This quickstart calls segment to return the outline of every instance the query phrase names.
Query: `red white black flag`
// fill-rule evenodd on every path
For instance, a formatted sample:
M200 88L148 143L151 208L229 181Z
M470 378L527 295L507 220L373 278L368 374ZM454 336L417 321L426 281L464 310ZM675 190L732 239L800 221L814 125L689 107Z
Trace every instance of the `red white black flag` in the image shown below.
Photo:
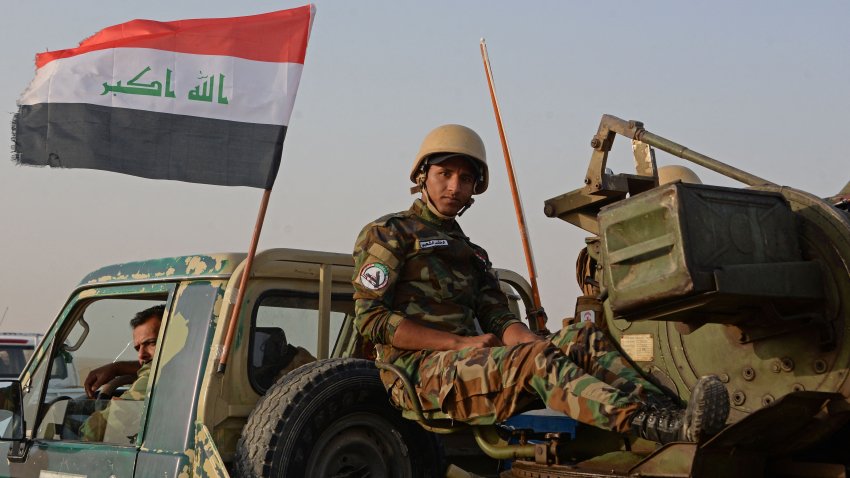
M279 168L281 152L304 62L314 8L309 6L245 17L185 20L169 22L137 20L106 28L80 43L77 48L43 53L36 55L36 77L18 101L19 109L13 124L14 160L20 164L55 167L100 169L144 177L221 185L271 188Z

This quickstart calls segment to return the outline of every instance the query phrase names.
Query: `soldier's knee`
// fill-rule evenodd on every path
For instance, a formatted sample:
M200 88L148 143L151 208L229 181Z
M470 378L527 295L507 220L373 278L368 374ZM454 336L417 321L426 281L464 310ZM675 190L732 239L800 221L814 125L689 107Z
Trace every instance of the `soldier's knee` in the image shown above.
M582 321L571 324L552 336L549 340L558 347L561 347L567 344L583 341L585 337L593 337L602 332L592 322L586 321Z

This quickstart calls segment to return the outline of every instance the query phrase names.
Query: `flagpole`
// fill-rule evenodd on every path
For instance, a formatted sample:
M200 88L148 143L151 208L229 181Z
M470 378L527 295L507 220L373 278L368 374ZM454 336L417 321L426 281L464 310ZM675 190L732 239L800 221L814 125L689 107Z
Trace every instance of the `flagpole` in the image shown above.
M221 354L217 368L217 373L222 373L225 371L231 345L234 337L239 315L246 291L248 280L252 270L253 263L257 248L259 239L271 193L271 188L265 190L261 202L251 242L245 264L237 291L237 296L233 304Z
M529 313L529 318L534 320L538 330L546 330L546 317L542 307L537 280L537 273L531 247L522 204L519 195L518 187L502 121L499 107L496 96L494 82L485 41L483 37L480 42L480 48L497 125L511 189L520 235L529 275L532 295L532 300L535 310Z

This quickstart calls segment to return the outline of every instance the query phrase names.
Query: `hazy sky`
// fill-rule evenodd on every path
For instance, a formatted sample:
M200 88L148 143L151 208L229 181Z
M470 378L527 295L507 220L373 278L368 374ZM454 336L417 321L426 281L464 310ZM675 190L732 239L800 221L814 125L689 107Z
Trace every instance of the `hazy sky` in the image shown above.
M495 264L527 275L478 48L479 37L486 38L539 268L542 300L554 324L572 311L576 294L574 262L586 232L542 214L543 201L579 187L591 155L589 142L603 113L644 121L649 130L768 179L824 196L836 193L850 178L846 138L850 93L850 3L843 1L683 2L497 1L319 1L307 58L260 247L288 247L349 252L360 226L385 213L409 207L407 176L422 137L434 126L454 121L477 129L489 149L491 188L460 221L469 237L487 248ZM262 191L150 180L106 172L17 167L8 159L0 161L0 314L9 311L0 331L41 331L52 321L70 291L86 273L105 264L184 254L247 250ZM70 48L102 28L136 18L162 20L254 14L301 5L292 1L169 1L121 2L12 0L3 2L0 107L10 125L17 98L33 77L35 52ZM617 172L632 172L629 143L616 142L611 167ZM735 183L699 170L704 182L728 185ZM681 163L659 153L659 164Z

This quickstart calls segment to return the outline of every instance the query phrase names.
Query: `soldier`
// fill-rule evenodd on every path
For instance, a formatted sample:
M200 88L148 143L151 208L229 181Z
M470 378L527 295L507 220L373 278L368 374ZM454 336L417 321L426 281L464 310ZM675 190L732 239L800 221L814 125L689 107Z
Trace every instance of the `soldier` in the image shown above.
M101 387L106 385L109 389L135 382L143 375L147 376L150 372L150 363L156 350L158 334L164 312L164 305L157 305L139 312L130 320L133 336L134 348L137 352L138 360L134 361L113 362L97 368L90 372L84 382L84 388L89 398L94 398ZM105 393L110 393L112 390L100 390ZM123 380L117 377L125 377Z
M489 183L483 142L473 130L459 125L443 125L427 134L409 176L420 196L409 210L385 216L363 227L354 249L356 326L365 338L377 344L378 360L398 366L409 375L427 417L441 411L453 419L473 424L502 422L538 397L549 407L562 412L583 423L664 443L679 440L694 441L718 431L725 423L729 409L728 395L717 377L702 377L694 387L687 410L680 407L631 367L601 332L588 322L571 325L546 338L538 337L511 313L485 250L471 242L455 220L473 204L472 196L485 192ZM400 379L383 370L380 374L394 401L400 407L411 409Z
M158 335L164 311L164 305L157 305L137 313L130 322L133 333L133 343L138 356L138 362L116 362L105 365L91 371L84 382L86 393L91 397L95 396L99 388L108 386L111 390L102 392L110 392L119 386L131 383L130 387L115 400L125 400L140 401L145 399L151 368L151 362L156 351ZM86 441L103 441L107 423L115 427L119 423L137 423L138 419L137 412L138 407L129 407L129 410L116 416L109 405L105 409L94 412L80 427L80 437ZM122 380L121 377L129 377L129 380ZM126 430L135 433L139 430Z

